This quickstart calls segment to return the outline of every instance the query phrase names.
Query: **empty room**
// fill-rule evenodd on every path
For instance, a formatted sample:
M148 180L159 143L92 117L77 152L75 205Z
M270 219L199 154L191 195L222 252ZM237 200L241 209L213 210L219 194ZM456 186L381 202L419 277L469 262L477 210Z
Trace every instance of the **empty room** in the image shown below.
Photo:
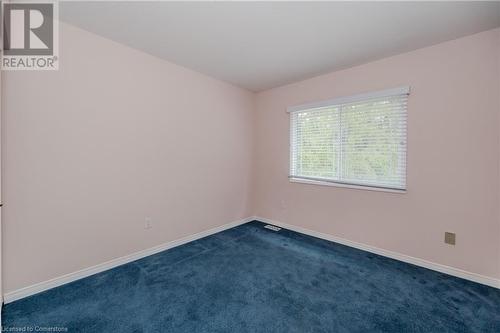
M9 1L1 1L1 202L0 287L2 332L96 332L100 333L199 332L437 332L500 332L500 1L423 2L194 1Z

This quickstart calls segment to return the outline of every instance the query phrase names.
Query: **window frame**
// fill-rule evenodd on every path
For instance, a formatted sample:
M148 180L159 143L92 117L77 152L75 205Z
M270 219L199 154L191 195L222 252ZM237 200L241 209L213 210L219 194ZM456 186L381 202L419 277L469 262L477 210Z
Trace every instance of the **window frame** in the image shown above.
M289 167L288 176L289 182L315 185L328 186L362 190L377 191L403 194L408 192L407 172L408 168L407 162L408 158L408 122L406 122L406 128L405 166L405 188L403 189L372 185L368 185L345 182L338 180L331 180L312 177L297 177L292 175L293 163L293 153L294 149L293 144L292 117L292 113L318 108L335 106L349 103L360 102L376 98L391 97L399 95L410 95L410 86L403 86L397 88L389 89L373 92L359 94L304 104L288 107L287 112L289 116ZM406 112L406 118L408 117Z

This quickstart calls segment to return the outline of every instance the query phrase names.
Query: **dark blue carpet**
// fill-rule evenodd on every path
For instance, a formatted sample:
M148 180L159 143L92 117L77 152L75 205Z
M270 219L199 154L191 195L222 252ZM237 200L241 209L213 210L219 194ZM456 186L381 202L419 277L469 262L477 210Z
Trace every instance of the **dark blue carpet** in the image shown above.
M220 233L45 292L7 305L3 309L4 327L65 327L71 332L331 332L500 332L500 291L495 289L344 246L286 230L275 232L265 229L260 222L252 222Z

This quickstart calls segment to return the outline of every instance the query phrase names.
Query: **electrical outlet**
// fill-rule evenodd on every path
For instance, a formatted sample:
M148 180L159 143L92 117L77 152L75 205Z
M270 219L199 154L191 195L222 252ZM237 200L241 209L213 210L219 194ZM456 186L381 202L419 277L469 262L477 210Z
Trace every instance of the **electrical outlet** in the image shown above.
M151 229L152 227L152 223L151 218L147 217L145 218L144 229Z
M456 243L456 234L454 233L449 232L445 232L445 240L444 238L445 243L451 245L455 245Z
M286 202L284 199L280 201L280 207L282 210L286 209Z

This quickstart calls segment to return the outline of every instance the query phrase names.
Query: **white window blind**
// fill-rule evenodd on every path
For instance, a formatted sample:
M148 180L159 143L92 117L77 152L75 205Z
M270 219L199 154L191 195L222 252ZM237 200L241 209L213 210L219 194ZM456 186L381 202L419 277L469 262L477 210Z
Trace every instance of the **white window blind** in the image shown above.
M408 86L370 94L366 94L290 108L291 131L290 136L290 178L379 188L397 190L406 190L407 111Z

